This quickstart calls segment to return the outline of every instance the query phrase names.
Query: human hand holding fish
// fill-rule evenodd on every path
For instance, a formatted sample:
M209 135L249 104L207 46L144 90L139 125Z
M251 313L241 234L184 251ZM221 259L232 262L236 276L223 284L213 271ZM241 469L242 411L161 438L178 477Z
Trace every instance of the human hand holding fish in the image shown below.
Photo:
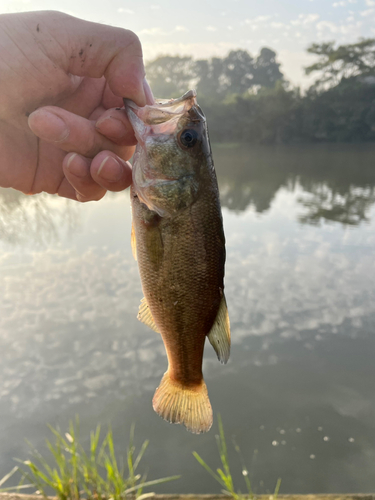
M205 117L197 102L195 91L190 91L180 98L156 103L146 81L139 40L133 32L80 20L55 11L0 15L0 96L0 186L11 187L30 194L44 191L80 201L97 200L104 196L106 189L117 191L132 185L131 196L133 217L131 245L138 262L144 295L137 318L161 334L167 352L168 368L153 398L153 409L168 422L184 424L193 433L207 432L212 424L212 411L202 372L203 353L206 336L212 344L220 361L226 364L230 349L230 326L224 291L225 242L218 189ZM127 162L138 142L133 169ZM125 100L126 114L121 108L123 95L129 98Z
M84 21L62 13L45 11L0 15L0 186L13 188L28 194L46 192L81 201L101 199L107 190L118 191L129 187L131 180L131 167L126 161L132 156L136 142L132 128L123 110L115 109L123 106L122 97L127 96L141 106L153 102L152 93L146 81L140 42L135 34L127 30Z

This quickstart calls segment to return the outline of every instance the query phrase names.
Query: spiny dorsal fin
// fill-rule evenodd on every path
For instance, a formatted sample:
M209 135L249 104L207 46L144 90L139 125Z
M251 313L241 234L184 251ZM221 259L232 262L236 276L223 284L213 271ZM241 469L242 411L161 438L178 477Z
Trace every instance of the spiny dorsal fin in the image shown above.
M153 409L165 420L177 424L182 424L191 432L197 434L208 431L212 424L212 410L207 391L207 387L203 379L199 385L191 386L185 386L182 382L172 379L167 371L164 375L160 384L155 393L153 400Z
M137 317L138 320L142 322L155 331L155 332L160 333L159 329L156 325L153 317L145 297L143 297L140 304L139 311Z
M134 226L132 222L131 233L131 246L133 255L136 261L137 261L137 256L136 243L136 239L135 235Z
M208 335L208 338L216 353L221 363L225 363L228 361L230 353L230 345L231 341L230 336L230 325L228 312L225 297L223 294L218 313L213 325Z

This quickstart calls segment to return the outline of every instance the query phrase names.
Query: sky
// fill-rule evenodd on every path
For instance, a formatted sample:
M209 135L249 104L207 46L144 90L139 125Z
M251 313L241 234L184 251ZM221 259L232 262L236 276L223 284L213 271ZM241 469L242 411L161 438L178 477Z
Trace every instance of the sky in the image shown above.
M126 28L135 32L141 40L146 61L151 60L161 54L182 55L191 55L195 58L208 58L214 56L223 56L233 49L245 49L255 56L263 46L269 47L277 52L278 60L282 65L280 69L291 83L306 88L313 79L305 76L303 68L315 61L314 57L306 53L306 49L312 42L335 41L341 44L352 43L363 37L375 37L375 0L204 0L194 1L146 0L46 0L0 0L0 13L7 13L50 9L62 11L83 19Z

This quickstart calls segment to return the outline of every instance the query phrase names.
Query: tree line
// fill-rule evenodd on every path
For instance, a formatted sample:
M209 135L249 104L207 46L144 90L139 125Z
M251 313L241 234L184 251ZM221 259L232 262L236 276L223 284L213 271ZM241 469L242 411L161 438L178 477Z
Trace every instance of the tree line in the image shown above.
M317 62L305 68L306 74L316 74L316 79L312 86L303 94L286 80L281 71L276 52L268 48L262 48L258 56L254 57L245 50L233 50L226 57L196 60L189 56L161 56L146 65L147 76L155 96L162 98L178 97L190 88L197 88L199 102L207 117L211 139L216 142L249 142L266 144L304 142L364 142L375 141L375 39L368 38L351 44L337 46L334 42L314 43L307 49L308 53L317 55Z

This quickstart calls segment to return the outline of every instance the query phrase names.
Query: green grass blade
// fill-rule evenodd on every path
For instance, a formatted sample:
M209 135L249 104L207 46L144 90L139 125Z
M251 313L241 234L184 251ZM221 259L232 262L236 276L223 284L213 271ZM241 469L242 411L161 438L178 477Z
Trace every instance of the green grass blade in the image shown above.
M278 478L275 489L273 496L273 500L277 500L277 499L279 492L281 484L281 478Z
M146 487L160 484L174 480L176 480L180 478L182 476L178 475L174 475L176 476L172 476L148 481L142 484L142 488ZM133 492L137 490L138 486L134 486L134 487L128 488L123 492L126 494Z
M15 466L13 469L0 480L0 486L1 486L12 476L19 470L18 466Z
M234 441L234 446L240 458L242 466L242 472L248 492L247 496L242 495L240 491L237 492L234 486L233 479L230 470L228 451L221 417L219 414L218 419L219 434L215 436L222 467L217 469L216 474L211 468L200 456L197 452L193 452L193 454L196 459L213 478L224 488L222 492L227 495L231 496L235 500L243 500L248 499L253 500L256 498L252 490L251 483L248 470L245 464L240 450ZM281 478L277 480L273 500L277 500L281 482Z
M89 449L88 454L79 441L79 421L78 416L74 422L70 422L68 432L62 433L58 429L48 426L54 438L54 442L46 441L46 446L50 454L48 461L35 449L29 444L32 450L33 460L19 461L26 469L19 468L22 474L22 483L27 479L28 484L5 490L24 489L33 485L46 498L46 487L52 488L59 500L78 500L82 498L89 500L124 500L128 492L134 497L149 498L150 494L143 494L144 487L156 485L179 478L181 476L175 476L146 481L146 473L140 474L135 472L140 463L149 444L148 440L144 441L137 454L134 445L134 425L130 433L130 444L126 458L129 471L125 473L123 460L117 461L112 431L110 428L100 445L101 427L97 426L95 431L90 433ZM16 466L10 473L1 480L0 486L18 469ZM52 459L53 466L49 465Z
M0 488L0 492L12 492L17 491L23 489L28 489L34 486L33 484L28 484L24 485L21 485L9 487L4 488Z
M206 470L214 479L224 486L226 485L222 483L221 479L206 463L200 456L198 453L194 451L193 454L193 455L196 459Z
M138 454L133 466L134 467L134 471L136 470L147 448L149 444L149 440L146 440L142 445L140 452Z

